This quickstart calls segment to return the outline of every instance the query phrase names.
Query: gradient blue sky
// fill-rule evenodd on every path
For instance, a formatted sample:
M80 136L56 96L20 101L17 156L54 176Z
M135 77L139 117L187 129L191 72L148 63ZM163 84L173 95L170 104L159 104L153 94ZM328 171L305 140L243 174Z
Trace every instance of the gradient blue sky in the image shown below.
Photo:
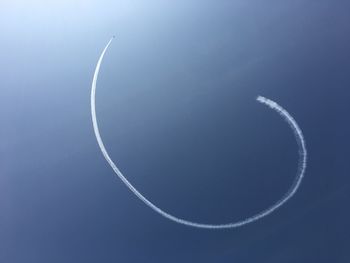
M71 262L252 262L287 263L332 262L346 263L350 261L350 213L348 207L350 199L350 153L348 113L350 109L350 2L341 0L295 1L207 1L106 1L1 1L0 6L0 72L1 79L0 136L0 262L12 263ZM276 100L293 115L304 132L309 152L309 163L304 182L294 198L271 216L239 229L218 231L199 230L175 224L161 217L146 207L117 179L99 151L93 132L90 114L90 91L93 72L100 52L113 34L117 36L106 56L100 72L97 94L97 111L102 136L113 159L128 178L145 196L167 211L181 217L205 223L223 223L240 220L265 208L281 197L293 181L297 167L297 146L290 128L277 114L255 101L257 94Z

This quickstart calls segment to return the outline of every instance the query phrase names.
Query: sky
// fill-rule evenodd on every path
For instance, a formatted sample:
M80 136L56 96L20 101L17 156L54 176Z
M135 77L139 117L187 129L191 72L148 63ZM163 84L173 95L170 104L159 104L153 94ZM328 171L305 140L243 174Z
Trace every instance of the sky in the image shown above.
M0 2L0 92L0 262L12 263L71 262L235 262L239 263L252 262L326 262L345 263L350 261L350 213L348 206L350 199L350 150L348 113L350 109L350 2L343 0L293 1L223 0L135 1L83 0L71 1L14 0ZM196 222L218 224L238 221L264 210L282 197L292 184L297 171L298 149L292 130L277 113L256 101L256 97L260 95L276 101L294 117L304 134L308 151L308 165L304 180L294 197L272 214L258 221L236 229L216 230L194 229L167 220L147 207L131 193L115 175L101 154L93 132L90 109L90 95L93 72L102 50L113 35L117 35L103 60L97 86L96 105L101 136L111 157L131 183L150 200L169 213Z

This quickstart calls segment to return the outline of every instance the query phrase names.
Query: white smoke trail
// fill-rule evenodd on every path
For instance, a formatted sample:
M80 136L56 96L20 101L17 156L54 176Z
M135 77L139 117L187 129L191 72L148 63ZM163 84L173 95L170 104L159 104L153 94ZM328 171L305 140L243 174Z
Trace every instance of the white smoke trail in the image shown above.
M239 221L222 224L213 224L199 223L179 218L168 213L158 207L150 201L137 190L126 178L111 159L105 147L101 138L97 122L95 101L96 85L99 72L102 61L105 54L114 37L108 42L108 43L101 54L97 63L92 82L91 99L91 107L92 121L95 134L99 147L104 157L116 174L129 189L143 202L152 209L164 217L177 223L193 227L209 229L222 229L239 227L258 220L270 214L281 206L294 195L299 187L305 173L307 157L307 153L305 143L302 132L296 122L290 114L275 102L261 96L257 97L257 101L268 106L282 116L292 129L295 135L299 148L299 164L297 174L294 183L284 196L272 206L257 214Z

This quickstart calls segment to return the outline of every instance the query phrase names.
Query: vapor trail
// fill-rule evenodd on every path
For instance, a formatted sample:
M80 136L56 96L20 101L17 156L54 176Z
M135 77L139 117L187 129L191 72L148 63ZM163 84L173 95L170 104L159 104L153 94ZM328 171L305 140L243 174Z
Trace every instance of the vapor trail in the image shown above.
M100 134L97 121L95 101L96 85L99 72L102 61L105 54L114 37L112 37L104 49L98 60L94 74L92 83L91 98L91 107L92 121L95 134L99 147L104 157L116 174L122 181L139 199L156 212L164 217L177 223L192 227L210 229L215 229L236 228L258 220L270 214L281 206L295 194L301 183L305 172L307 159L307 152L303 135L301 130L291 115L284 109L275 102L261 96L257 97L257 101L268 106L282 116L289 125L293 131L299 148L299 159L298 170L293 184L284 196L274 204L268 208L252 216L239 221L222 224L210 224L194 222L171 215L160 208L150 201L137 190L126 178L111 159L105 147Z

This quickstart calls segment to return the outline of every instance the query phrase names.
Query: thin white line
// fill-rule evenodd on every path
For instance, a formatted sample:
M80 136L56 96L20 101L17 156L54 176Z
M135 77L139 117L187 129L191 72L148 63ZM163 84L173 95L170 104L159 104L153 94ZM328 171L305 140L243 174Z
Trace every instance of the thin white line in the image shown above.
M91 96L91 107L92 121L95 134L99 147L104 157L116 174L129 189L143 202L152 209L164 217L177 223L193 227L211 229L215 229L236 228L258 220L270 214L281 206L295 194L299 187L304 176L307 160L307 152L303 135L301 130L295 120L288 112L275 102L262 96L257 96L257 101L268 106L282 116L289 125L293 131L299 148L299 161L297 174L293 184L286 194L274 204L268 208L252 216L242 220L230 223L222 224L211 224L199 223L179 218L168 213L163 210L150 201L137 190L126 178L111 159L102 141L97 122L95 101L96 85L99 72L102 61L105 54L114 37L112 37L104 49L98 60L94 74L92 83Z

